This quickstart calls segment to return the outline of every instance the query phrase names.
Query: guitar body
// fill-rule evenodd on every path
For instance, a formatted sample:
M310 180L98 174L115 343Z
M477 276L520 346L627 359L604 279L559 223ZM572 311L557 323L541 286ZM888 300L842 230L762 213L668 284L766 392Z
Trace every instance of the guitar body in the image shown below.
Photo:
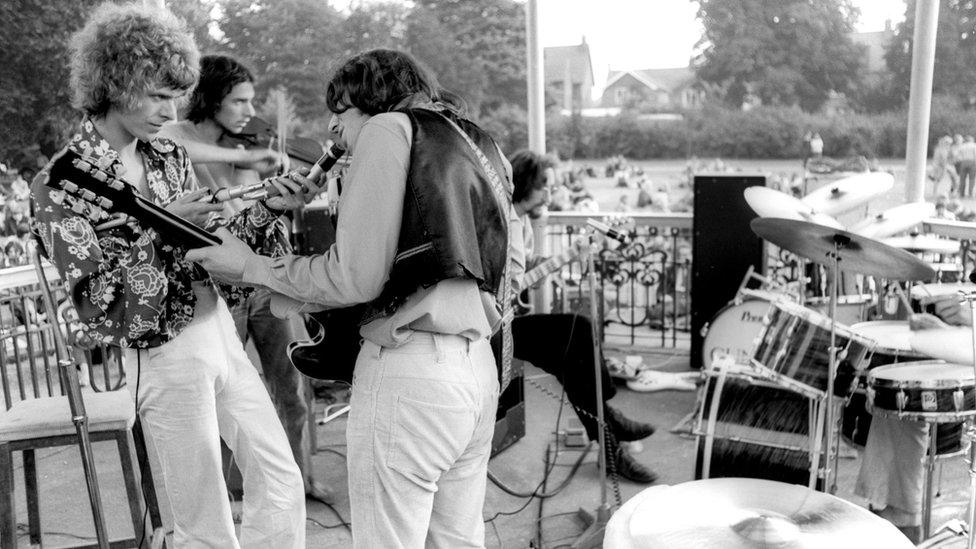
M287 350L288 357L294 367L304 375L314 379L351 384L355 365L361 345L360 325L365 309L365 304L344 308L306 314L306 323L312 336L310 340L291 342Z

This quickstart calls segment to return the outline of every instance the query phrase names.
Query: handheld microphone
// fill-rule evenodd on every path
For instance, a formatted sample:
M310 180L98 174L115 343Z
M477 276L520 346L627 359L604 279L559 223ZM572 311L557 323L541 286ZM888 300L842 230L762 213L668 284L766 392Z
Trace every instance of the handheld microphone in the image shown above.
M592 228L599 231L609 238L616 240L622 244L627 246L631 241L629 235L613 228L605 223L589 217L586 222Z
M255 184L230 188L224 188L217 191L212 195L211 202L223 202L238 198L245 200L262 200L279 194L278 190L269 183L260 182ZM335 165L346 151L337 144L332 144L327 150L314 164L306 177L313 181L317 180Z

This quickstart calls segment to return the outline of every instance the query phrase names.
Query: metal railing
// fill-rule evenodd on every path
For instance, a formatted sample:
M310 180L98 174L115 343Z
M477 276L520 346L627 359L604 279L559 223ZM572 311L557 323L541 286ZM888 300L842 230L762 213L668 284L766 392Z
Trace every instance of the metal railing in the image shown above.
M606 242L600 243L595 260L597 279L598 311L603 320L601 327L605 344L614 347L656 348L686 350L690 347L691 307L690 303L692 218L690 213L654 213L606 214L579 212L551 212L544 220L546 243L535 248L537 252L556 254L572 245L573 239L582 232L588 218L596 218L610 224L630 237L630 242L624 245ZM544 308L556 312L576 312L589 315L589 293L586 283L585 265L574 261L552 278L552 299L538 298Z

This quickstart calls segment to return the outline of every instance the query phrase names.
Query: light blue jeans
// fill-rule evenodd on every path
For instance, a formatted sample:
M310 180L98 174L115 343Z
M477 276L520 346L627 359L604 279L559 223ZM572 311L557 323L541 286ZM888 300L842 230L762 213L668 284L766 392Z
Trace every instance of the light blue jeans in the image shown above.
M461 337L417 332L407 344L397 348L382 348L367 341L360 352L355 369L347 430L349 486L352 517L353 545L357 548L484 548L483 510L487 470L499 391L495 363L487 340L471 342Z

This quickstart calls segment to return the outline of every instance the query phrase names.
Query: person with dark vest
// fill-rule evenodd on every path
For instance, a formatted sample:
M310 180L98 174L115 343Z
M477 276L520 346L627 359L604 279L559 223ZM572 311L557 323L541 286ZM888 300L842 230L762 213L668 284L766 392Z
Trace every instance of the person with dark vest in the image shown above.
M280 314L364 305L360 324L363 341L354 372L347 430L349 486L354 547L484 547L483 502L502 370L494 360L488 339L500 324L509 271L509 225L515 217L511 203L510 166L491 136L463 116L459 98L440 88L435 79L413 58L400 51L380 49L357 54L339 66L327 88L327 105L334 114L330 127L352 156L339 203L335 243L322 255L263 258L222 230L223 244L190 252L188 257L220 279L267 288L277 293L272 306Z

